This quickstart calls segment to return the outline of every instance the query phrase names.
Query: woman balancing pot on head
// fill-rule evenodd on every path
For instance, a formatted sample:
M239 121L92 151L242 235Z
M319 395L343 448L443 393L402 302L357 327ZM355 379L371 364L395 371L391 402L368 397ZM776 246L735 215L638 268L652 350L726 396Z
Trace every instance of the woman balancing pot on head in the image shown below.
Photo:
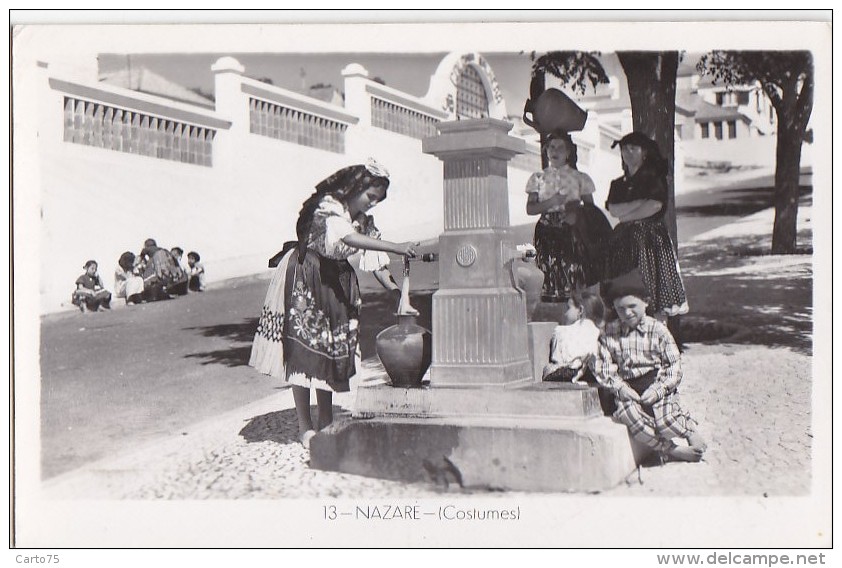
M300 440L306 448L315 431L310 414L310 389L315 387L318 410L318 430L332 423L332 392L348 392L350 378L356 373L355 360L357 351L361 300L358 279L347 258L360 250L415 257L417 242L397 243L379 239L371 218L364 214L386 197L390 174L380 165L370 159L366 164L349 166L336 172L318 184L315 192L303 203L296 226L298 242L288 243L282 252L266 298L253 345L249 364L264 373L283 377L292 387L299 427ZM375 255L383 261L374 267L370 256L366 259L369 269L382 270L389 259L386 255ZM386 288L398 290L393 280L378 279Z
M649 297L649 305L653 315L662 318L688 313L688 306L685 291L672 241L663 220L667 205L667 163L660 153L657 144L642 132L632 132L616 142L620 147L624 175L612 181L606 204L609 213L619 219L606 248L604 280L641 280Z
M602 231L606 235L611 226L593 204L594 183L588 175L577 170L577 149L570 135L562 130L548 134L544 148L549 164L544 170L534 173L527 182L526 191L528 195L526 210L528 215L541 215L535 227L534 238L537 265L544 275L541 296L542 302L565 303L577 292L599 282L597 242L602 240L591 233Z

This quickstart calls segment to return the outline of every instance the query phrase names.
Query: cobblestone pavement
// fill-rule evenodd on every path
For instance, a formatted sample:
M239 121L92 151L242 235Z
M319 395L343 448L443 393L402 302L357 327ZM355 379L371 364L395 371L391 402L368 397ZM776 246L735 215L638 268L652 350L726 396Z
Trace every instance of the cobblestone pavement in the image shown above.
M641 483L633 483L613 489L609 494L679 496L752 496L773 497L807 495L811 488L811 456L812 442L810 357L786 349L748 348L737 345L692 345L684 356L685 377L681 386L682 404L699 423L699 430L706 439L709 447L703 462L698 464L676 463L641 468Z
M668 463L662 466L648 466L606 495L627 496L797 496L809 494L812 438L810 358L790 350L759 347L693 345L685 354L685 379L682 385L682 403L697 419L710 447L703 462L698 464ZM44 483L47 494L54 497L128 499L229 499L441 497L443 490L430 483L402 483L310 469L307 452L297 440L297 424L290 390L285 391L190 429L180 435L80 469ZM451 490L448 495L510 496L514 493ZM353 393L336 396L336 405L347 411L353 400Z

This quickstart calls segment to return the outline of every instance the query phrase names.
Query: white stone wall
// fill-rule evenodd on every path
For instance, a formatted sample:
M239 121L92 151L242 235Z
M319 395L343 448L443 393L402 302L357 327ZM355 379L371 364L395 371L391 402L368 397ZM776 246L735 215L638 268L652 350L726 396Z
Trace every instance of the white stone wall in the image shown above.
M310 195L316 183L339 168L374 157L389 168L392 181L388 199L372 211L386 239L400 240L436 238L442 230L442 165L436 158L421 153L421 140L370 126L370 101L364 87L371 82L356 68L346 75L346 107L333 108L356 121L347 128L344 155L250 133L247 95L242 92L242 84L255 82L243 77L237 62L227 58L214 66L216 81L216 111L204 111L214 119L230 122L230 128L219 128L213 142L213 167L181 163L63 141L63 93L48 84L53 70L45 66L34 81L35 92L39 93L36 164L27 185L16 185L16 191L32 196L40 216L39 249L32 252L40 262L39 288L42 314L68 308L73 285L87 259L96 259L107 288L113 290L113 271L120 253L127 250L137 254L146 238L155 238L160 246L199 251L210 282L267 271L266 260L295 235L294 227L301 203ZM516 224L534 221L526 216L524 187L530 172L509 167L511 222ZM183 108L167 100L123 90L125 96ZM67 80L95 89L105 88L89 79L76 76ZM260 83L289 97L302 96ZM309 105L328 105L313 99Z

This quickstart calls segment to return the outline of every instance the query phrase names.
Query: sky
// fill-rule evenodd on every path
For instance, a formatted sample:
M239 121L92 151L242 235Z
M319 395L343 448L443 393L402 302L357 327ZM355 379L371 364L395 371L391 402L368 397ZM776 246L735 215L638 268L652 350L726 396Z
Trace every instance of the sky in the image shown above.
M142 66L188 88L196 88L207 94L213 94L213 74L209 68L219 58L227 55L235 57L245 67L247 76L258 78L269 78L275 86L303 92L302 85L331 84L342 90L342 68L351 63L359 63L369 71L371 77L380 77L389 86L422 98L426 94L430 79L446 52L409 54L395 53L363 53L311 54L269 53L262 54L225 52L197 54L174 53L168 54L101 54L99 59L100 73L125 69L127 65ZM510 115L520 115L529 90L532 61L529 53L501 52L482 52L492 69L499 84ZM609 74L617 72L608 56L606 65Z
M100 59L100 72L106 72L125 68L130 57L131 65L143 66L173 81L189 88L198 88L205 93L213 93L213 74L209 68L220 57L227 55L235 57L246 69L246 75L256 78L270 78L274 85L302 92L302 82L308 87L317 84L332 84L341 90L343 85L342 68L351 63L359 63L369 71L371 77L380 77L389 86L419 97L426 94L432 76L446 52L417 54L373 53L308 54L269 53L261 54L218 53L214 54L139 54L128 56L124 54L101 54ZM483 53L493 70L503 93L510 114L520 113L529 88L531 61L529 54L503 53Z

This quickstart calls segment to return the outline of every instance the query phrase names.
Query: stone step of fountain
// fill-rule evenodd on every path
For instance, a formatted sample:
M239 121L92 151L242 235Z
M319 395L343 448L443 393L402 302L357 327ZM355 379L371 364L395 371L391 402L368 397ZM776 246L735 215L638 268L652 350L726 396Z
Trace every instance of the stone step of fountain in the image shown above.
M440 387L403 388L386 385L358 388L352 414L354 418L392 417L446 417L450 416L479 417L574 418L582 419L603 416L597 388L565 383L542 382L530 384L517 388L484 388Z
M452 486L519 491L552 492L597 492L606 490L623 482L635 471L637 458L625 427L605 417L574 418L475 416L432 418L402 418L389 416L369 419L348 418L339 420L312 438L310 445L310 466L316 469L342 472L378 478L415 482L425 481Z

